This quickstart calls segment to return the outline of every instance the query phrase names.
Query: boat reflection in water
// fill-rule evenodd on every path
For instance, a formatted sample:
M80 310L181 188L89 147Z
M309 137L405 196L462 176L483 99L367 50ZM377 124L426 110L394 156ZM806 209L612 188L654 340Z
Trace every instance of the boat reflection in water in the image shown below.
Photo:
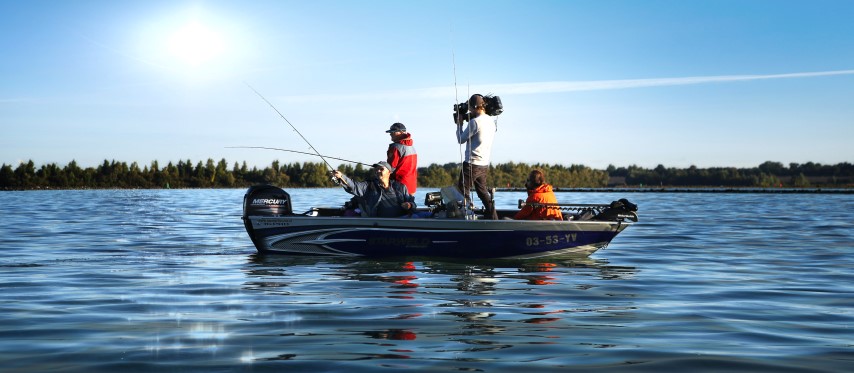
M613 280L630 279L636 274L635 268L611 266L607 261L588 258L549 262L496 260L490 261L452 262L429 260L356 260L340 258L302 258L252 255L245 267L245 289L265 297L274 296L279 307L269 311L271 319L288 319L286 323L269 322L268 326L282 339L269 347L271 356L301 356L314 359L321 355L331 359L417 358L436 359L440 356L478 354L506 349L518 345L561 343L561 336L580 325L592 323L602 324L611 315L631 313L635 305L615 302L608 293L607 284ZM339 353L329 358L332 349ZM333 341L334 347L323 344Z

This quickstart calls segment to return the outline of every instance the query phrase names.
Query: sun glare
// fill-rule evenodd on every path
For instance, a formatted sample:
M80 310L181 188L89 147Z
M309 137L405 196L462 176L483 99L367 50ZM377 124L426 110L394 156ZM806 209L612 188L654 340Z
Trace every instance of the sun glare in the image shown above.
M222 37L215 31L196 21L191 21L176 31L169 40L169 48L171 53L185 64L193 67L197 67L215 59L223 53L224 49L224 43Z
M215 9L204 9L196 7L182 10L167 10L158 17L145 19L138 29L138 52L139 60L156 69L157 73L169 73L183 80L192 81L216 79L233 74L240 69L240 65L248 56L247 38L244 28L236 17L221 17L216 14Z

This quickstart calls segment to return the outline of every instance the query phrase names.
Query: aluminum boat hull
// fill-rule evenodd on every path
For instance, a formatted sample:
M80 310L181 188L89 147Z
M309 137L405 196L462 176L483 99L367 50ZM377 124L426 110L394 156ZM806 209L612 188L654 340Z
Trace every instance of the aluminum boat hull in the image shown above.
M379 218L343 216L343 209L335 208L313 209L303 214L292 214L289 195L282 190L271 186L251 187L244 198L244 225L259 254L332 256L389 257L413 256L430 257L527 259L558 256L587 256L608 245L615 237L633 223L625 220L603 221L590 220L580 221L482 220L473 220L458 218ZM499 211L499 216L512 216L515 210Z
M631 224L627 222L571 221L508 221L434 219L400 219L386 218L320 217L294 215L277 217L257 216L248 216L247 229L259 253L266 254L344 256L426 256L472 258L503 258L524 259L564 255L587 256L608 245L615 236Z

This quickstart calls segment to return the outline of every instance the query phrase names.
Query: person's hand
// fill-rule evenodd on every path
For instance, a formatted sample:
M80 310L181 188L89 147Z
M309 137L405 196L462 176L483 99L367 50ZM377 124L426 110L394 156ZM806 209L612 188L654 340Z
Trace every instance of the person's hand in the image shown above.
M409 202L404 202L399 206L405 210L409 211L412 207L412 204Z
M337 183L336 184L346 188L349 186L344 178L344 176L340 171L336 170L333 170L335 171L331 171L327 174L329 174L333 182Z

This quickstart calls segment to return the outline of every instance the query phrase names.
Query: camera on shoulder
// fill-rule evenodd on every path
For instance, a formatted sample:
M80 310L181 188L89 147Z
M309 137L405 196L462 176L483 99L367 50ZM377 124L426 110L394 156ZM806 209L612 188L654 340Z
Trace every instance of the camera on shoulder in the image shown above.
M486 105L485 109L486 115L495 116L502 114L504 110L503 105L499 96L493 96L492 94L483 96L484 101ZM455 123L460 124L467 122L471 120L471 113L468 112L469 106L468 102L465 102L453 105L454 112L453 117Z

